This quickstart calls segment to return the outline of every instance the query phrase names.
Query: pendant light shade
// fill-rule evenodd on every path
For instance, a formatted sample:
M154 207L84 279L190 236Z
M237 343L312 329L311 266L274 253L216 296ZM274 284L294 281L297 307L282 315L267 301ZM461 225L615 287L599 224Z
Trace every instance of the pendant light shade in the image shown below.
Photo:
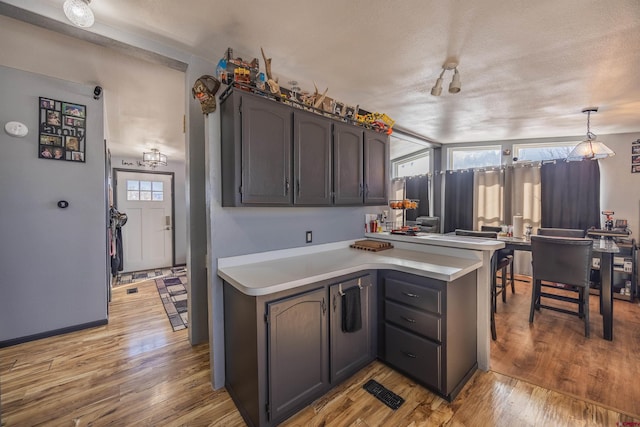
M63 7L64 12L67 18L75 25L79 27L86 28L91 27L94 23L94 14L89 6L90 0L65 0Z
M581 142L571 151L567 157L567 161L596 160L614 156L615 152L610 149L603 143L596 140L597 136L590 131L590 113L598 111L598 107L590 107L582 110L583 113L587 113L588 117L587 120L587 138Z
M158 149L151 149L151 152L143 152L143 163L154 168L158 166L167 166L167 156L159 151Z
M460 76L458 71L456 67L454 70L454 75L451 82L449 86L449 93L456 94L454 93L459 93L461 89L461 85Z

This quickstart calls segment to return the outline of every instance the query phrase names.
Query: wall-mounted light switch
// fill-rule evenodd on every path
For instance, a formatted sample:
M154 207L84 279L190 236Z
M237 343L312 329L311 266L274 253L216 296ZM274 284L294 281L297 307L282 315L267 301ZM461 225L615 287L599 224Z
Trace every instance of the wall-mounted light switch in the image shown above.
M306 231L306 243L311 243L312 241L312 231Z

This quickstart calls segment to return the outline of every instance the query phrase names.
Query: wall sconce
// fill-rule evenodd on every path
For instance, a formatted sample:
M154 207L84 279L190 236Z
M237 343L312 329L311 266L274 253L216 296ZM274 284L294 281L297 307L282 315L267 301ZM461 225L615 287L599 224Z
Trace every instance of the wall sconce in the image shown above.
M90 0L65 0L63 6L63 10L67 18L75 25L79 27L86 28L91 27L94 23L94 14L89 6Z
M453 70L454 74L451 82L449 86L449 93L455 94L460 92L461 88L460 74L457 69L458 63L456 60L450 59L443 65L442 71L435 84L431 90L431 95L436 96L440 96L442 92L443 77L446 71Z
M167 166L167 156L159 151L158 149L151 149L151 152L143 152L143 158L142 163L151 167L154 168L158 166Z

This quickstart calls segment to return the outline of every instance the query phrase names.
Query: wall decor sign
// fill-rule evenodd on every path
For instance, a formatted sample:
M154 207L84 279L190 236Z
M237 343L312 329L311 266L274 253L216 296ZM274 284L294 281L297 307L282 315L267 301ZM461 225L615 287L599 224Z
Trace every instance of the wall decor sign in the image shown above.
M86 140L86 106L77 104L40 97L39 102L40 119L39 132L38 156L45 159L62 160L76 162L85 162Z
M637 140L632 142L631 149L631 172L634 173L640 173L640 139Z

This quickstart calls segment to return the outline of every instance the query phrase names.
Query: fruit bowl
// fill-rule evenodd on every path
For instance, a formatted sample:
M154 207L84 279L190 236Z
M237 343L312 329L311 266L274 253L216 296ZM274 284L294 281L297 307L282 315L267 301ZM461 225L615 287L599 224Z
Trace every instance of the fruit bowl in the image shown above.
M392 209L417 209L419 202L419 200L415 200L405 199L403 200L390 200L389 203L389 207Z

